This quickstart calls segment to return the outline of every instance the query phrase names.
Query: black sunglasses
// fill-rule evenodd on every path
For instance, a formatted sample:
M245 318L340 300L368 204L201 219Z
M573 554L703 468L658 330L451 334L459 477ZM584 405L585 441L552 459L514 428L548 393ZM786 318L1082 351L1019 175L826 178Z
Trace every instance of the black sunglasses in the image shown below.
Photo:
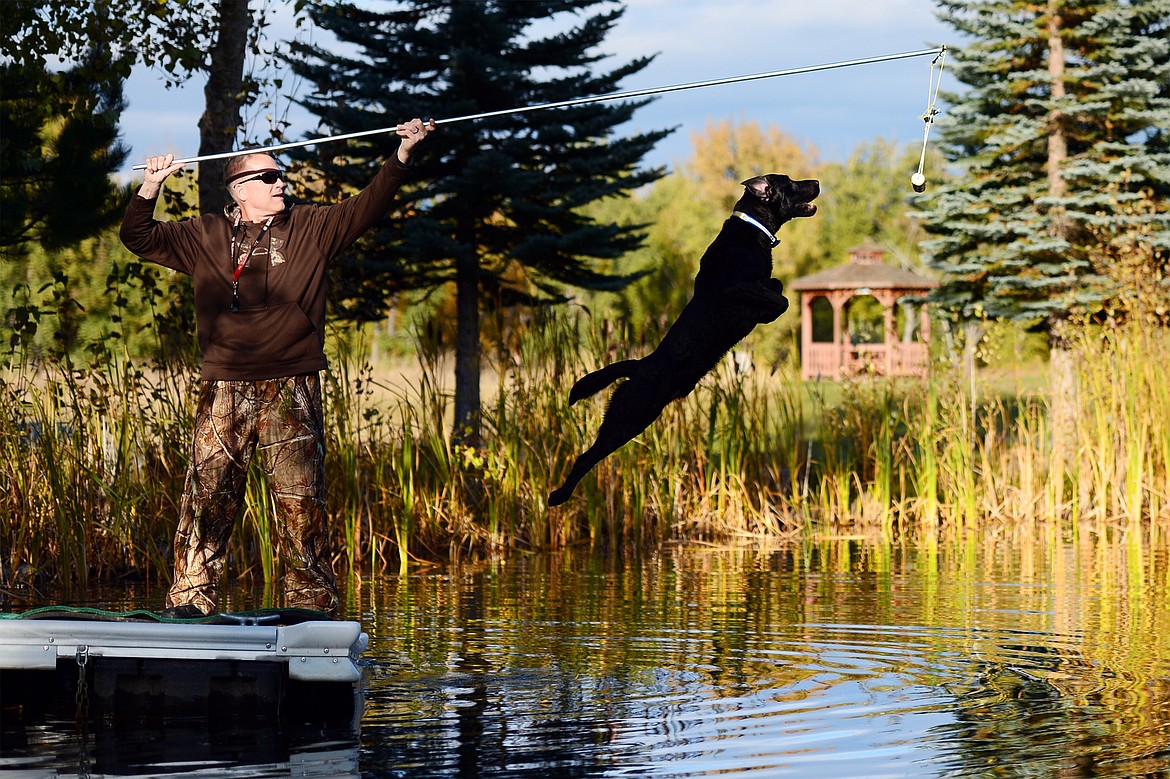
M273 169L269 169L264 171L258 175L243 179L239 181L231 182L234 184L241 184L256 180L260 180L266 185L272 185L279 181L283 181L283 175L281 171Z

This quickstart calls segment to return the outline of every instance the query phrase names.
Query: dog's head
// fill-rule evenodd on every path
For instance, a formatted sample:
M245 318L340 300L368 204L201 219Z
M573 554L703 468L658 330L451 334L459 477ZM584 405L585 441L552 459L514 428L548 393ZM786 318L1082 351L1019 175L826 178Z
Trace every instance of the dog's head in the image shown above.
M794 180L784 174L768 174L743 181L746 191L737 208L748 211L752 215L765 221L773 230L793 218L802 217L810 217L816 213L817 208L812 202L820 192L819 181L814 179L802 180Z

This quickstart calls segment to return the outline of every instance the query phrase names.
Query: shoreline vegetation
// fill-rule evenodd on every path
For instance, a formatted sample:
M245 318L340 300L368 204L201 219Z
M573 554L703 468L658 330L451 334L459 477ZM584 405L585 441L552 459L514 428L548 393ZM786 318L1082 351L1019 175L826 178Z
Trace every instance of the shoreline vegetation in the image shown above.
M655 424L596 468L566 506L549 510L544 500L598 424L605 398L567 407L572 380L597 365L641 353L620 331L546 314L499 353L485 384L482 440L471 445L450 434L451 398L442 354L420 344L416 368L399 377L370 365L366 340L357 330L334 335L326 388L328 500L340 575L399 570L415 562L590 545L652 546L667 541L766 543L849 537L924 540L928 544L1023 523L1041 523L1072 539L1086 533L1111 535L1136 548L1164 548L1170 535L1170 381L1170 334L1160 327L1085 327L1072 341L1078 388L1070 449L1054 445L1048 394L1035 388L979 389L956 363L937 356L922 379L851 378L840 382L802 383L794 369L737 368L729 358L687 399L670 405ZM10 361L0 374L0 586L9 596L42 588L76 593L92 582L135 578L161 582L170 575L169 549L185 472L198 372L180 362L142 366L104 351L83 369L67 358ZM272 582L278 576L269 494L254 463L245 512L232 539L230 568L238 578Z

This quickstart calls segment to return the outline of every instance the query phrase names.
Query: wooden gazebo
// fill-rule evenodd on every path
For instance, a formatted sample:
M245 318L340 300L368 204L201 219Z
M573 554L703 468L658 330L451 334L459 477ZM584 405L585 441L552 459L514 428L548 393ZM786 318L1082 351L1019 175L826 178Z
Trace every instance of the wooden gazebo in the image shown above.
M868 241L850 250L850 262L794 280L788 288L800 292L802 350L801 359L803 380L835 379L863 372L870 372L889 376L922 375L928 364L927 343L931 332L925 304L912 307L901 300L908 296L919 295L937 286L936 282L904 269L888 265L882 262L885 252L879 244ZM847 310L851 303L866 296L872 297L882 308L882 322L875 338L849 332ZM902 333L898 332L896 306L903 305ZM826 305L831 308L831 333L828 327ZM822 314L814 320L814 307Z

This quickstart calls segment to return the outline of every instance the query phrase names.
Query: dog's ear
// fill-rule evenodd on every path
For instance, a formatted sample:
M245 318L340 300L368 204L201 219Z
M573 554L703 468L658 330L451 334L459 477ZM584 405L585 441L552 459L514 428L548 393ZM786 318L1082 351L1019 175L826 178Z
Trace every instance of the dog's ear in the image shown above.
M742 182L743 186L754 195L761 200L768 200L771 194L771 189L769 181L766 176L758 176Z

